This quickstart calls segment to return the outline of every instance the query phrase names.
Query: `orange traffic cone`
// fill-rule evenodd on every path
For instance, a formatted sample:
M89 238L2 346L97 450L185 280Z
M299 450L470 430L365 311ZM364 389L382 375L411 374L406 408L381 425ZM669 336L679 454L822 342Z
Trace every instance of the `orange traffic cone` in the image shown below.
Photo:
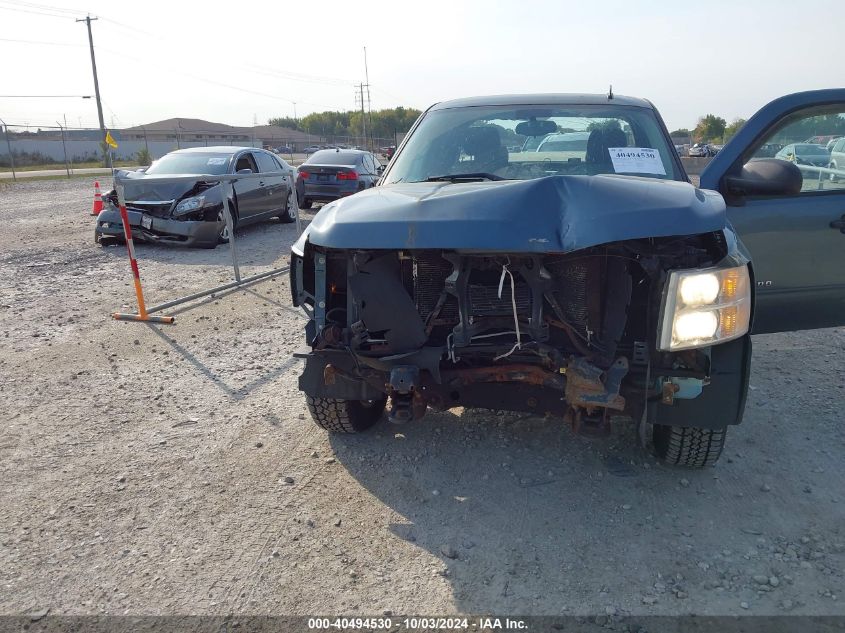
M104 208L99 183L98 181L95 181L94 186L95 189L93 206L91 215L97 216Z

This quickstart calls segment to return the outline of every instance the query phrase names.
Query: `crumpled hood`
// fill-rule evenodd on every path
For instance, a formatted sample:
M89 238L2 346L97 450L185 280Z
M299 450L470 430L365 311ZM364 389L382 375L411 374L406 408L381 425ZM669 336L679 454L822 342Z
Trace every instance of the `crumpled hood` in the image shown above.
M726 227L725 203L718 193L697 189L688 183L637 177L601 175L597 176L554 176L524 181L456 183L401 183L373 188L325 206L316 216L293 249L300 253L306 237L312 244L335 249L448 249L485 252L567 252L616 241L641 238L698 234L720 230Z
M158 179L168 177L166 176L147 175L142 172L120 172L120 178L124 185L124 193L126 201L159 201L178 200L192 190L198 181L211 182L200 178L196 181L162 182Z

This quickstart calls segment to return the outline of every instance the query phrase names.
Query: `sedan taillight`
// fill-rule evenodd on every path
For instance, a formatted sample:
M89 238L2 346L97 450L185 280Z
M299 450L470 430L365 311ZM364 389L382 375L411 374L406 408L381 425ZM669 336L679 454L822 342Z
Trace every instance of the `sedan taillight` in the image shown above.
M337 180L349 180L351 181L358 180L358 176L357 172L353 171L341 171L336 174Z
M297 177L304 180L309 178L309 173L305 171L298 171L298 175Z

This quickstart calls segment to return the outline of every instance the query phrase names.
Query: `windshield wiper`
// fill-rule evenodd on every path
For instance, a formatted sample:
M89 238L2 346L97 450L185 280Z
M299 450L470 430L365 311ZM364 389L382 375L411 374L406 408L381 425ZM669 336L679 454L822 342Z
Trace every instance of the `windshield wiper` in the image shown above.
M452 174L430 177L425 179L425 182L441 182L439 181L451 182L480 180L501 181L506 179L493 173L483 172L476 172L474 173L468 173Z

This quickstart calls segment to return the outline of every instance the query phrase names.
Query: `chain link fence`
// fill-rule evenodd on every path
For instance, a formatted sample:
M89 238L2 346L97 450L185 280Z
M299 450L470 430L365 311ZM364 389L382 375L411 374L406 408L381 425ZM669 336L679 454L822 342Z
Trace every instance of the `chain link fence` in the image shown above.
M278 134L267 126L262 126L251 134L248 128L242 133L211 129L188 130L139 127L109 130L119 147L112 150L112 160L119 164L145 165L172 151L189 147L232 146L259 147L273 150L292 159L297 155L304 155L318 148L349 148L368 149L386 159L388 148L396 145L395 138L366 138L353 136L315 135L279 128ZM4 138L0 138L0 169L11 168L13 158L15 169L38 166L72 169L78 165L105 164L104 158L106 149L100 128L77 128L60 126L33 126L8 122L3 131Z

